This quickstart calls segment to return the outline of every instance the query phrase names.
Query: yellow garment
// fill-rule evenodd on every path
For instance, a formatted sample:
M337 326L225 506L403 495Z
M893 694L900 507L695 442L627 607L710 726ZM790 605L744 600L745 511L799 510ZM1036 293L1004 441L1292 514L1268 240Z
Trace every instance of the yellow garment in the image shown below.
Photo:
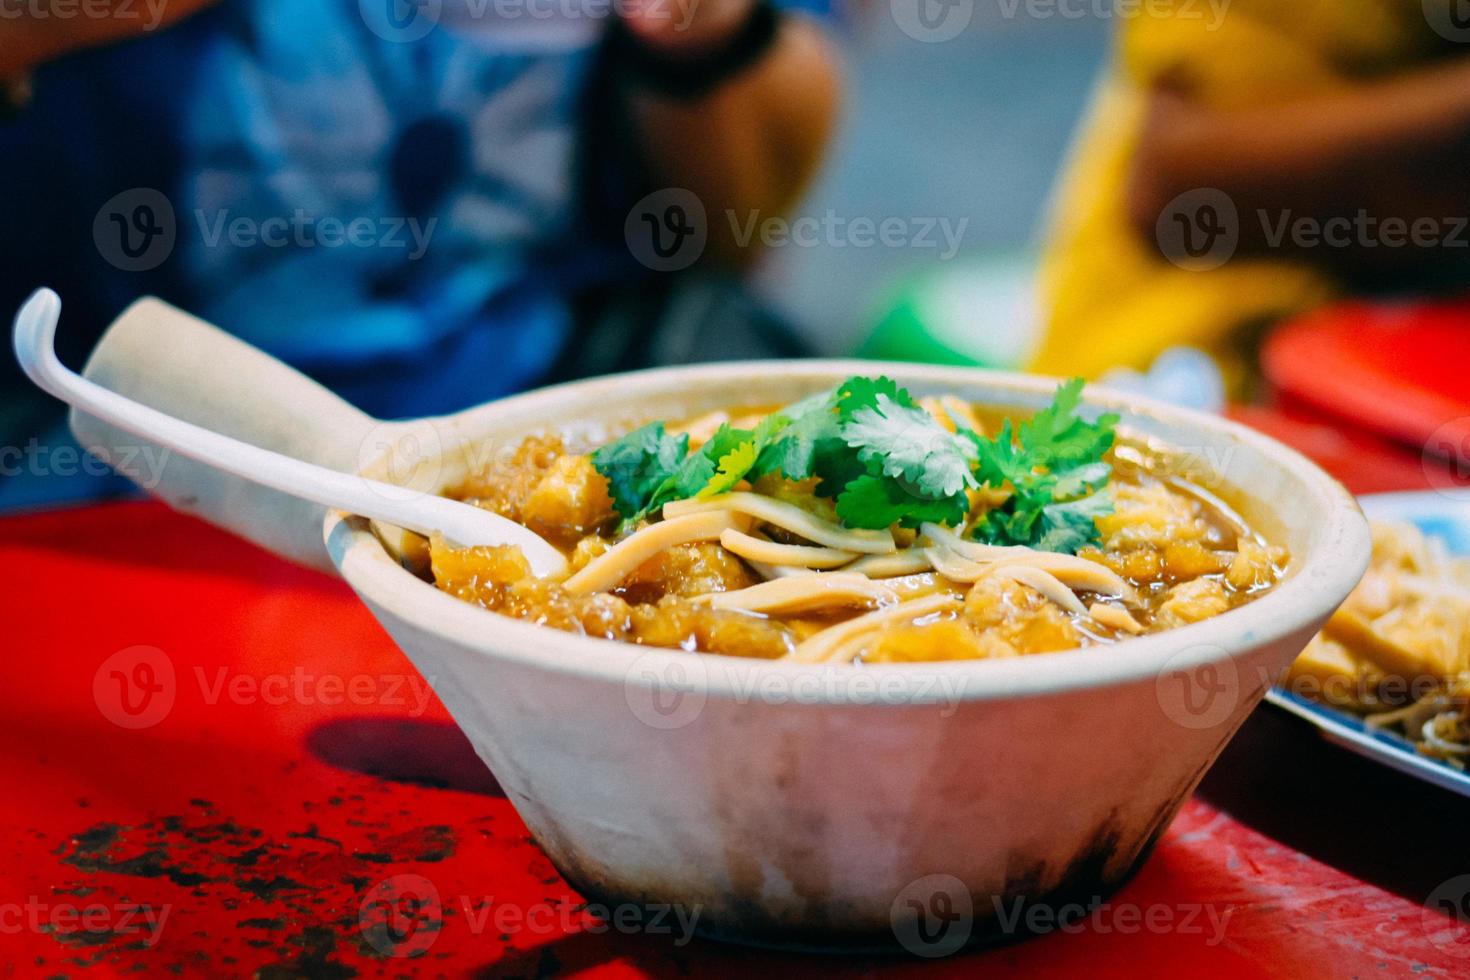
M1209 350L1230 369L1233 346L1242 329L1321 304L1335 292L1329 277L1308 267L1284 260L1234 258L1207 272L1182 268L1165 259L1152 241L1142 241L1125 215L1125 186L1149 90L1163 78L1216 109L1258 107L1343 87L1424 64L1445 51L1446 41L1429 28L1424 5L1458 0L1216 0L1213 11L1207 1L1181 2L1168 7L1143 2L1140 9L1177 12L1121 18L1115 61L1099 91L1055 202L1052 233L1040 268L1044 331L1031 368L1048 374L1093 376L1116 364L1143 369L1163 350L1183 343ZM1259 221L1258 215L1240 211L1239 222Z

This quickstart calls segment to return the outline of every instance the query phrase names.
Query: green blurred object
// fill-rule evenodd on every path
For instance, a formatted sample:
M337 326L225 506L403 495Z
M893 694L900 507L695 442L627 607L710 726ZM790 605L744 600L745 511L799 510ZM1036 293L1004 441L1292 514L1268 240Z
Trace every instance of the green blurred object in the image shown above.
M1009 369L1024 368L1040 338L1041 316L1036 284L1037 254L1029 251L976 257L920 273L901 282L877 319L876 325L857 351L859 358Z

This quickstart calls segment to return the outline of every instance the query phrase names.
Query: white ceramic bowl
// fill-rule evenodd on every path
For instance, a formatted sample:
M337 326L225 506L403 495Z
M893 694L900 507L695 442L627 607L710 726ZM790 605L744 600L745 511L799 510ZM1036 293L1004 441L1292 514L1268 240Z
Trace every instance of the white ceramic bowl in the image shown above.
M451 598L413 575L361 519L318 513L174 459L153 492L299 560L320 562L321 550L436 689L556 867L589 899L605 903L676 904L709 936L813 948L901 946L926 955L1025 928L1015 910L1107 895L1135 870L1246 715L1358 580L1370 555L1367 527L1351 495L1302 456L1257 433L1219 418L1089 388L1087 407L1120 412L1131 433L1169 443L1234 490L1248 521L1293 554L1286 580L1263 598L1208 621L1116 646L990 662L823 667L679 653L589 639L504 618ZM1049 400L1056 381L966 369L832 361L726 364L637 373L546 389L424 423L376 423L262 355L156 302L145 301L115 324L87 367L94 380L204 424L324 462L437 490L492 453L548 428L598 435L608 425L685 416L727 405L785 403L859 373L887 373L920 394L947 391L980 403L1038 408ZM82 417L73 421L85 444L116 449L133 441Z

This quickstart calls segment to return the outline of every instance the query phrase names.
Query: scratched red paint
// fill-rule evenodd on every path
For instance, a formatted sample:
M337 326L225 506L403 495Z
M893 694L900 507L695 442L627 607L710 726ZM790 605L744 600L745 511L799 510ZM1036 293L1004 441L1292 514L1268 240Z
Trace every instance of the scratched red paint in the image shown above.
M422 702L423 682L340 583L290 566L155 504L122 504L0 520L0 560L9 571L0 601L10 640L0 702L4 738L0 847L6 855L0 898L0 976L159 974L293 976L729 976L795 968L816 977L848 974L1132 977L1144 974L1242 978L1289 975L1458 977L1470 974L1470 941L1449 917L1426 918L1419 902L1353 878L1267 837L1199 798L1190 802L1143 871L1079 929L942 960L810 958L678 940L679 924L659 936L614 931L588 913L527 836L523 825L433 698ZM1443 877L1470 869L1462 854L1447 857Z

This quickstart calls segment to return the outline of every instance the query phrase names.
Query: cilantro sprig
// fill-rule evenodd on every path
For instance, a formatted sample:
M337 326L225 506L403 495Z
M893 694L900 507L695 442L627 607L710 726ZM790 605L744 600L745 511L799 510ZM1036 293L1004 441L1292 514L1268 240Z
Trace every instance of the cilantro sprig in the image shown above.
M763 447L785 426L787 420L777 412L763 420L754 430L735 429L725 423L696 452L689 452L689 435L669 436L662 422L652 422L595 451L590 458L594 467L608 482L608 492L625 527L631 526L674 500L709 496L730 490L751 472Z
M992 440L957 423L955 433L942 425L890 378L852 377L832 391L816 395L768 416L752 430L722 426L699 450L689 451L687 435L671 436L655 421L594 452L592 464L608 480L609 492L627 527L675 500L729 492L741 482L772 474L794 481L815 480L815 494L835 500L836 513L845 525L855 528L917 527L926 520L954 527L963 524L971 508L968 491L984 486L1007 489L1009 497L977 522L974 535L984 541L1074 552L1097 539L1096 518L1112 510L1106 487L1111 469L1102 458L1113 443L1117 415L1105 415L1090 423L1077 414L1082 387L1080 378L1060 387L1053 404L1014 430L1009 420Z
M1079 377L1060 386L1051 405L1020 425L1013 434L1009 419L994 440L967 433L978 453L977 476L986 486L1011 490L1006 502L983 515L971 532L978 541L1003 545L1025 545L1043 550L1073 553L1099 540L1095 519L1112 512L1112 500L1106 488L1112 469L1102 458L1114 443L1118 416L1110 412L1089 423L1077 413L1084 381Z
M965 491L978 485L971 471L975 453L968 443L947 430L915 403L910 394L888 378L852 377L831 392L810 397L777 413L787 421L763 446L748 476L758 477L773 473L792 481L816 480L815 495L835 499L837 516L850 528L881 529L896 524L914 527L928 519L958 525L969 508Z

